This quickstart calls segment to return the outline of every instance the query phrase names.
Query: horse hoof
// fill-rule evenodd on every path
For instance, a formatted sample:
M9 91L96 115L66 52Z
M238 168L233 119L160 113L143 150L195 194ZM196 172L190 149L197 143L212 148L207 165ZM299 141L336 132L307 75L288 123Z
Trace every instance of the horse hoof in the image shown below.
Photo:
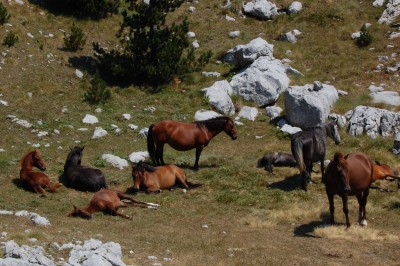
M367 222L364 218L362 221L361 219L360 225L363 226L367 226L368 223Z

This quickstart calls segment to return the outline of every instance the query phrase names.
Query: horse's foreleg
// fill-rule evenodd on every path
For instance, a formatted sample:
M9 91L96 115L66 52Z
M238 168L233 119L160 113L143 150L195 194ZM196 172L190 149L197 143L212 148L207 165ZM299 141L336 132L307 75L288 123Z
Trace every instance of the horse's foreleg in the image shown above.
M334 225L335 221L334 220L334 195L327 192L326 191L329 202L330 218L331 225Z
M363 206L362 208L363 204L362 193L357 195L356 195L358 203L359 203L359 211L358 222L360 225L362 220L363 214Z
M321 177L323 181L324 179L324 173L325 169L324 164L325 158L323 157L320 162L321 173Z
M198 164L202 150L203 150L203 146L199 146L201 147L197 147L196 150L196 156L194 166L193 165L194 170L198 170L199 169L199 165Z
M45 196L46 196L46 191L41 187L43 186L38 185L34 185L33 187L36 192L41 194Z
M345 213L346 223L346 227L349 228L350 226L350 224L348 214L348 195L346 194L342 196L343 209L344 215Z
M136 206L146 208L155 208L156 206L160 206L157 204L144 202L133 198L133 197L130 196L121 192L117 191L117 194L120 199L125 199L131 201Z

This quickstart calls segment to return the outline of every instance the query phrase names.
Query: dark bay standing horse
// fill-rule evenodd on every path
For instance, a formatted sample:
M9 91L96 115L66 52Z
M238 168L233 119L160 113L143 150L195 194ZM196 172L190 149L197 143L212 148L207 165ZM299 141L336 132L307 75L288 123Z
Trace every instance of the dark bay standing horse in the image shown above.
M20 180L27 184L37 192L43 194L41 195L46 195L44 188L48 188L51 192L55 192L58 187L63 185L60 183L56 183L54 184L50 181L48 176L42 172L34 171L33 166L45 172L46 167L44 162L38 149L30 152L23 156L19 163L21 167L20 174Z
M292 153L295 158L302 177L302 189L307 190L307 185L310 180L311 182L311 175L313 163L319 161L321 165L321 169L322 177L324 176L324 163L327 145L327 137L332 138L337 146L341 141L337 124L333 121L324 123L310 130L301 131L294 134L291 139L291 149Z
M295 167L297 166L297 162L292 154L281 152L274 152L272 153L266 153L263 157L258 160L257 165L258 168L264 167L268 172L273 173L273 168L274 166L283 167Z
M236 131L233 120L227 116L222 116L203 121L198 121L191 123L186 123L169 120L164 120L150 126L149 129L147 139L147 145L149 154L152 160L155 165L164 165L163 154L164 146L166 143L176 150L181 151L187 151L196 148L196 157L194 165L194 169L198 169L198 163L202 151L214 137L223 131L234 140L237 138Z
M102 188L107 188L105 177L101 170L82 166L81 164L83 147L78 147L76 146L70 150L65 163L64 167L63 182L65 186L76 189L82 191L91 191L93 192L98 191Z
M366 204L370 186L373 180L373 163L364 153L358 152L354 152L345 156L339 152L334 155L334 159L329 164L325 175L323 179L326 189L326 193L329 201L329 205L331 220L331 224L334 224L334 195L338 195L342 198L343 206L343 211L345 215L347 229L350 225L348 215L348 196L356 196L359 204L359 217L358 222L362 225L367 225L366 216Z

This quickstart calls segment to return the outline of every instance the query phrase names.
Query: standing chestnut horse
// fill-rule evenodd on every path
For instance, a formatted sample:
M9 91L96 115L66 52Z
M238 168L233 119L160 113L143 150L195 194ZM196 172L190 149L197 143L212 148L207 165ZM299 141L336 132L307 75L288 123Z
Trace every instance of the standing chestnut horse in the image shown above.
M295 158L302 177L302 189L307 190L307 185L311 180L311 174L313 166L313 162L320 162L322 178L324 177L324 164L327 145L327 136L333 139L337 146L340 142L340 137L338 127L335 121L331 121L325 123L310 130L300 131L294 134L291 139L291 149L292 153Z
M33 167L36 167L43 171L47 170L46 169L45 164L38 149L30 152L23 156L19 163L21 167L20 174L20 179L25 183L29 184L37 193L41 193L43 195L47 194L44 188L49 188L51 192L55 192L58 187L63 186L59 183L54 183L50 182L49 177L45 174L41 172L37 172L32 170Z
M180 151L186 151L196 148L196 157L194 165L194 169L198 169L199 165L198 164L201 153L204 147L206 147L211 140L222 131L223 131L234 140L237 138L236 131L233 120L227 116L222 116L203 121L198 121L191 123L185 123L168 120L161 121L155 124L152 124L149 128L147 139L147 145L149 154L152 160L155 165L164 165L163 155L163 151L165 143L169 144L173 148Z
M338 195L342 198L343 206L343 211L345 215L347 228L351 226L348 217L348 196L356 196L359 204L359 217L358 222L362 225L367 225L366 216L366 204L370 186L373 180L373 164L369 158L364 153L358 152L354 152L349 154L344 157L343 153L338 152L334 155L334 159L329 164L327 168L326 173L323 179L326 188L326 192L329 202L331 220L331 224L334 224L334 195Z
M123 199L131 201L134 205L145 208L150 208L155 209L155 207L159 206L158 204L150 203L143 202L135 199L119 191L108 189L102 189L95 193L92 198L87 207L83 209L78 208L73 204L74 209L67 216L80 217L86 219L91 219L93 214L97 212L101 212L108 213L115 216L117 215L130 220L131 217L117 211L121 207L128 207L125 203L121 201Z

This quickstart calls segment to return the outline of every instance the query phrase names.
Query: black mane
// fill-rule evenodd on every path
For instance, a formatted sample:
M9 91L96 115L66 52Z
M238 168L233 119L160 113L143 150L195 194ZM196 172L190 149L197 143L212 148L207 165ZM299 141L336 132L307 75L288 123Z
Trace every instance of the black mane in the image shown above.
M195 122L197 126L202 127L206 127L208 130L213 131L221 131L224 129L227 122L228 121L232 119L226 116L221 116L210 119L201 121L197 121Z

